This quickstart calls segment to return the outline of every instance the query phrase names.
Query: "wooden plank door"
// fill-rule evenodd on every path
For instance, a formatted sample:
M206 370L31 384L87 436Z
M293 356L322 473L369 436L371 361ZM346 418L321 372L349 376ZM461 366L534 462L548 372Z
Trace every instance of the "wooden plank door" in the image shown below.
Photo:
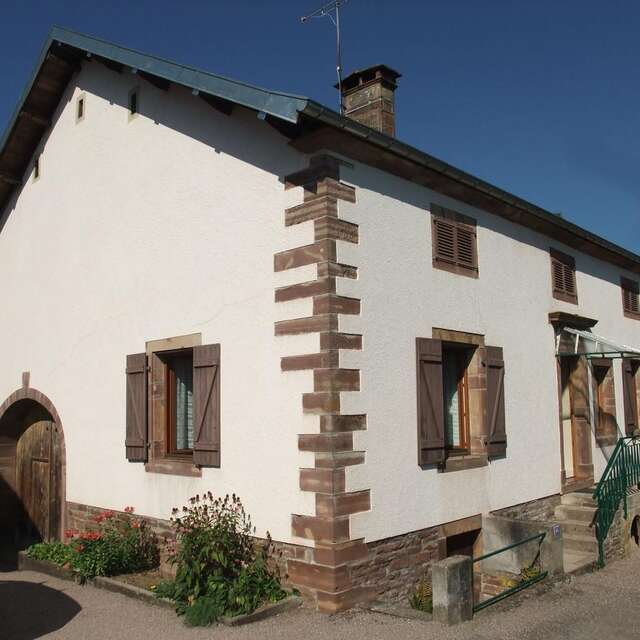
M58 511L59 471L58 439L56 425L50 421L39 421L29 426L18 441L16 455L16 483L26 519L26 532L29 537L35 539L49 540L57 538L59 517Z

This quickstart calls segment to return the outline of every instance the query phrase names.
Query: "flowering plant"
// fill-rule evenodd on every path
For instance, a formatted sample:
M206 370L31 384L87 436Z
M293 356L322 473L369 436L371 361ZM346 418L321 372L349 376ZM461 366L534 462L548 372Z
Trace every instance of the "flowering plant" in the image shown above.
M155 591L158 596L174 599L178 614L184 614L187 623L200 626L208 625L223 615L232 615L251 612L264 601L276 601L287 595L281 587L278 570L269 563L270 538L259 549L252 535L255 531L239 497L234 494L215 498L211 492L193 497L180 509L174 509L171 521L176 534L176 542L169 543L169 560L176 565L176 578L172 581L158 584Z
M122 515L110 510L104 510L90 519L96 528L91 530L68 529L65 533L66 543L43 543L30 547L28 553L31 557L50 561L69 567L83 579L101 575L109 576L145 570L158 566L159 562L159 551L157 539L153 531L141 520L133 517L133 507L126 507Z

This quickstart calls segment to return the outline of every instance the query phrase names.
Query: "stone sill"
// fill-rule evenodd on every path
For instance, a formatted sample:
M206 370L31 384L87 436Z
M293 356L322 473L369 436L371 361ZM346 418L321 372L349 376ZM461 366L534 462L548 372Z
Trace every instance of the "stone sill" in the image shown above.
M167 457L152 461L145 464L145 471L151 473L157 473L171 475L176 475L190 477L201 477L202 473L201 469L195 466L191 460L185 460Z
M484 467L488 465L488 456L485 454L468 454L466 455L449 455L442 466L440 467L439 471L443 473L453 472Z

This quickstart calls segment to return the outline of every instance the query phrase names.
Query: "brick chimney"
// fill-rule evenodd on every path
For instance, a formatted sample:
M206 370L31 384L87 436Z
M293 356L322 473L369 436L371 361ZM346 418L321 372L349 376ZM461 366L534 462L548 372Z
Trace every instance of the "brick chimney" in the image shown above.
M390 136L395 136L395 91L397 87L396 81L402 75L385 65L378 65L355 71L342 80L342 98L345 116Z

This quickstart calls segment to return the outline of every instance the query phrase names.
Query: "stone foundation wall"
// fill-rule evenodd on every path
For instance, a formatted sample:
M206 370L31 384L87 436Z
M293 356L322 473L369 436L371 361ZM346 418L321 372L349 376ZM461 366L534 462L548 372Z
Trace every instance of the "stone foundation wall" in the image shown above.
M559 505L561 501L560 494L555 494L550 496L519 504L490 512L494 515L497 515L515 519L532 520L546 522L554 520L554 515L555 507Z
M70 502L66 502L66 516L65 523L66 529L93 530L98 528L94 518L103 512L104 508ZM172 529L168 520L157 519L146 516L142 516L134 513L133 516L140 520L144 521L156 534L161 542L170 540L174 538ZM122 511L114 511L116 517L125 518L129 516Z
M352 566L352 580L359 586L374 590L379 599L391 601L404 600L410 596L420 580L431 573L431 565L446 556L446 539L442 535L439 527L434 527L367 544L368 554L366 558Z

